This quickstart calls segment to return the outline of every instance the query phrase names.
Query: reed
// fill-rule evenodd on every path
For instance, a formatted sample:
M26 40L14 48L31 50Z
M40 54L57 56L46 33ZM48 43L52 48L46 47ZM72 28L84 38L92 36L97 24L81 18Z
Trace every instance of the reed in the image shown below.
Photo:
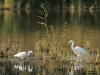
M50 44L50 35L49 36L48 21L47 21L47 18L49 13L49 4L46 3L42 3L40 5L41 10L38 10L38 11L42 16L37 16L44 21L43 22L38 22L39 24L44 25L46 29L46 32L48 37L48 40ZM43 16L43 17L42 17Z
M0 51L0 56L3 60L5 58L6 59L10 59L11 58L12 59L14 54L18 52L18 51L22 51L21 50L20 48L21 48L19 44L23 43L22 42L22 38L20 39L17 38L19 37L15 37L14 39L7 38L6 40L5 36L2 40L2 43L0 45L1 50ZM20 41L20 42L19 43L19 41Z
M51 4L49 3L50 4L45 3L41 3L40 6L41 10L38 10L38 12L39 12L41 16L36 16L43 21L39 22L41 21L38 22L39 24L44 26L46 30L47 39L46 37L39 38L41 39L37 38L37 39L35 43L35 49L37 53L36 55L40 55L41 54L37 52L41 52L42 53L41 56L43 55L44 59L45 58L49 56L49 58L56 59L60 59L58 58L65 59L66 57L66 55L68 51L64 50L62 46L62 41L65 36L66 38L66 34L69 29L70 31L69 24L68 26L66 21L63 25L62 23L62 30L60 34L58 33L60 32L55 31L55 28L54 30L53 26L48 25L48 21L47 18L49 14L50 9L49 5ZM66 41L65 39L64 41Z

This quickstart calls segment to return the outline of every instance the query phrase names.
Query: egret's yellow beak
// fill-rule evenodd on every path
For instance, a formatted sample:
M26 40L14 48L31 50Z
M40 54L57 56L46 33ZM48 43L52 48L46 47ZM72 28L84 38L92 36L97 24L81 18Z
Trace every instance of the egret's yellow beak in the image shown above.
M70 42L67 44L70 45Z

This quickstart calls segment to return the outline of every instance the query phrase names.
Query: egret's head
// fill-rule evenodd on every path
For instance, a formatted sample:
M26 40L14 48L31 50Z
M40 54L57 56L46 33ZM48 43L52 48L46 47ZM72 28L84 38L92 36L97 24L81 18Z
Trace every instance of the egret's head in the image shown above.
M34 53L31 51L27 52L30 53Z
M68 44L68 45L75 42L73 40L72 41L71 39Z

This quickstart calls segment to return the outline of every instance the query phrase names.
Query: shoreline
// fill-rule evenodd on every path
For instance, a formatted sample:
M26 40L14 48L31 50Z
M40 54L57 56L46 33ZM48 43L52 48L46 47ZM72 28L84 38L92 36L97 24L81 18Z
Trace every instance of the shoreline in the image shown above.
M50 8L50 10L54 10L61 9L59 10L66 9L70 9L68 10L73 9L80 9L78 10L82 9L80 10L85 9L92 10L96 9L100 9L99 5L98 7L90 6L92 7L85 7L87 6L81 7L76 7L72 6L72 7L59 8L55 7L56 8ZM32 8L12 8L6 7L8 8L2 7L0 7L0 10L19 10L24 9L35 10ZM38 8L37 7L37 9L38 9Z

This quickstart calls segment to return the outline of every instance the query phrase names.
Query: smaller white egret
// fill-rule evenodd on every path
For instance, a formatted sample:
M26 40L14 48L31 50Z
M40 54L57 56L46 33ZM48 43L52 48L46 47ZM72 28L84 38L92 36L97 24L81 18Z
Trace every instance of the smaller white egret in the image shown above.
M23 59L29 56L30 54L31 52L32 54L32 51L28 51L28 53L26 52L20 52L14 55L14 57L18 57L22 59Z
M68 42L71 43L71 47L74 53L79 57L87 57L91 55L82 48L78 46L74 47L74 42L75 41L71 40Z

